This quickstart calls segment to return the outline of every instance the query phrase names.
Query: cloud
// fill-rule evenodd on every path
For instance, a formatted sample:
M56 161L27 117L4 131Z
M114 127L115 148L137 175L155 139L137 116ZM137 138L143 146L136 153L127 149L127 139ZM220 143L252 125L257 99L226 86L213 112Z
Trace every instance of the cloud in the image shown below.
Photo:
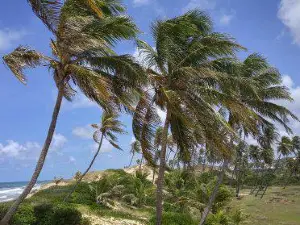
M69 162L75 164L76 163L76 159L72 156L69 157Z
M83 139L92 139L93 137L94 129L89 125L87 125L83 127L76 127L72 130L72 134Z
M57 133L55 133L53 137L53 139L50 147L50 151L55 152L56 152L62 149L66 143L67 142L67 138L61 134Z
M295 43L299 45L300 45L300 1L298 0L281 0L278 12L278 17L283 23L290 31Z
M74 98L72 102L67 102L66 105L67 109L74 109L83 108L96 107L97 105L97 104L89 99L83 94L79 91L78 92L78 93Z
M198 8L202 10L211 10L215 9L216 5L216 4L215 0L190 0L190 2L183 8L183 12L186 12L193 9Z
M225 26L229 25L234 18L235 17L235 13L233 10L231 13L227 14L223 14L220 19L220 24L224 26Z
M294 100L293 102L285 101L279 100L281 101L277 101L277 103L283 105L295 114L299 116L300 114L300 86L296 86L292 78L288 75L284 75L283 78L283 84L289 88L290 90L291 95ZM295 129L295 133L300 133L299 127L300 129L300 123L295 121L290 121L293 122L289 125L294 129Z
M146 5L150 3L150 0L133 0L134 7L135 6L139 6Z
M7 29L3 29L1 30L0 31L0 51L2 50L6 50L12 48L15 43L23 38L27 33L26 31L22 29L22 30Z
M0 156L3 157L9 157L19 159L35 158L36 154L41 148L41 146L36 142L26 142L25 144L21 144L13 140L8 140L6 144L4 144L0 143Z
M104 138L101 148L100 153L105 153L110 152L112 151L114 147L105 139ZM95 153L97 150L99 146L99 144L97 143L95 143L91 145L90 146L92 153Z
M287 75L285 75L282 77L282 81L283 85L289 88L292 88L294 84L294 83L291 77Z

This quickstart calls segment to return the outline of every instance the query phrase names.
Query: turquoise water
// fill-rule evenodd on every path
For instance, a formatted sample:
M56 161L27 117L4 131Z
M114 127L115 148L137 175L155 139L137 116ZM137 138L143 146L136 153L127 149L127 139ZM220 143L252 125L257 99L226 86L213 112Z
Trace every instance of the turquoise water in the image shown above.
M13 200L17 198L22 192L26 186L27 184L27 182L7 182L3 183L0 183L0 202L5 202ZM40 188L42 184L47 183L47 181L41 181L43 182L39 182L35 185L34 190L36 190Z

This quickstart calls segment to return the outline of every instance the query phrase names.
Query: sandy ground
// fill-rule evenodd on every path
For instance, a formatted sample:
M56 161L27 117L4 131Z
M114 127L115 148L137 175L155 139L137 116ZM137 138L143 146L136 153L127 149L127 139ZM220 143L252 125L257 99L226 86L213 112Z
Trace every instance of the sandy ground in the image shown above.
M104 217L100 217L95 215L89 214L83 214L83 217L89 219L92 224L93 225L144 225L144 224L137 221L130 220L126 219L118 219L111 217L110 218Z

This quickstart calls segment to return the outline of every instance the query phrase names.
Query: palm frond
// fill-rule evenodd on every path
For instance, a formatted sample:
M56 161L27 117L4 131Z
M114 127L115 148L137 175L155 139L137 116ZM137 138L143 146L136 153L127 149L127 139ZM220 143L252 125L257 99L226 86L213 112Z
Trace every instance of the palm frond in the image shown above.
M23 46L19 46L21 47L16 48L13 52L3 57L3 59L6 65L7 65L17 78L19 80L23 83L25 84L26 82L26 76L25 76L23 71L28 68L34 68L40 65L44 62L46 61L46 57L44 56L40 53L36 51Z

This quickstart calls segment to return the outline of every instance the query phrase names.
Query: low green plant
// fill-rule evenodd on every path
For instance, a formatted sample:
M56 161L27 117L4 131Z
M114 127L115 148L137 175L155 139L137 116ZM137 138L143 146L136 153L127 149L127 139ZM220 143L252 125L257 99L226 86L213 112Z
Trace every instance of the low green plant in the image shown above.
M197 225L198 223L188 214L177 213L171 212L164 212L163 215L162 223L166 225ZM149 222L149 225L155 225L156 223L156 216L152 216Z
M25 204L21 205L16 213L13 217L11 221L10 220L10 225L32 225L36 222L36 218L34 214L34 210L32 205L30 204ZM0 218L2 218L4 216L8 209L10 205L9 203L5 204L1 204L0 207Z

